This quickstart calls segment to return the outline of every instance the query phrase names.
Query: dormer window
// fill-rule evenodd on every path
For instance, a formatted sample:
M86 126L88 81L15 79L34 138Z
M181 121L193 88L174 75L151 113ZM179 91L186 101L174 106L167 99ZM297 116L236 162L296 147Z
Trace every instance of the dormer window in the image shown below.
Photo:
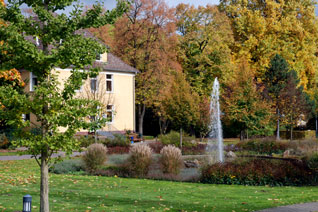
M35 88L38 84L38 80L36 75L34 75L31 71L30 74L30 91L34 91Z

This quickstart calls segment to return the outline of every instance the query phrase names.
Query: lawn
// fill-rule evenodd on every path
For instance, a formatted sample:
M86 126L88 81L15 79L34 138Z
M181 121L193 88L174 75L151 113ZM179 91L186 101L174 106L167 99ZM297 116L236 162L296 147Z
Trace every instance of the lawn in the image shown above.
M187 183L160 181L137 179L129 179L113 177L88 176L76 175L62 175L50 174L50 205L51 211L169 211L250 211L283 205L307 202L318 201L318 187L265 187L245 186L213 185L194 183ZM33 207L36 212L39 207L39 170L34 160L25 160L23 161L0 161L0 211L12 211L21 210L23 196L29 194L33 196Z

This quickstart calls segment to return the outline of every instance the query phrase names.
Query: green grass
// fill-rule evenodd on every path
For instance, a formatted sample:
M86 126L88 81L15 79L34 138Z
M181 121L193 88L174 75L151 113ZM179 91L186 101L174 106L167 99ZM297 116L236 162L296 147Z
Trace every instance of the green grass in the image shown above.
M62 175L50 174L50 205L51 211L169 211L247 211L251 211L283 205L307 202L318 201L318 187L263 187L245 186L213 185L193 183L186 183L137 179L128 179L113 177L87 176L75 175ZM0 161L0 211L12 211L21 210L23 196L29 194L33 196L33 203L34 211L38 211L39 207L39 180L40 182L39 170L34 160L26 160L22 161Z

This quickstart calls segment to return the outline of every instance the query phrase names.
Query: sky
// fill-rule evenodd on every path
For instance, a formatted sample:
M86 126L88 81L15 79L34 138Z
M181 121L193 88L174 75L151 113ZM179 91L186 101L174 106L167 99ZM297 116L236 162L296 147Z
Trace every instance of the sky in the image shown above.
M195 6L199 6L200 5L205 6L208 4L218 4L219 2L219 0L166 0L166 4L167 2L169 6L175 6L179 4L179 3L183 3L190 4ZM100 2L104 2L104 4L107 9L111 9L115 7L116 3L116 0L105 0ZM86 5L90 5L95 3L97 1L95 0L82 0L80 1Z

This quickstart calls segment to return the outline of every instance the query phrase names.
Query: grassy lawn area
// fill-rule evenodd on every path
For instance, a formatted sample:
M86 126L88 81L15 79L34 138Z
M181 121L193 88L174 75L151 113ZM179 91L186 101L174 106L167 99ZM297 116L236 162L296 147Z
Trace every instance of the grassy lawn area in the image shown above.
M318 187L265 187L243 186L215 185L161 181L137 179L129 179L113 177L88 176L74 175L62 175L50 174L50 205L51 211L169 211L250 211L283 205L307 202L318 201ZM36 212L39 208L39 170L34 160L25 160L23 161L0 161L0 211L12 211L21 210L23 196L29 194L33 196L33 207Z

